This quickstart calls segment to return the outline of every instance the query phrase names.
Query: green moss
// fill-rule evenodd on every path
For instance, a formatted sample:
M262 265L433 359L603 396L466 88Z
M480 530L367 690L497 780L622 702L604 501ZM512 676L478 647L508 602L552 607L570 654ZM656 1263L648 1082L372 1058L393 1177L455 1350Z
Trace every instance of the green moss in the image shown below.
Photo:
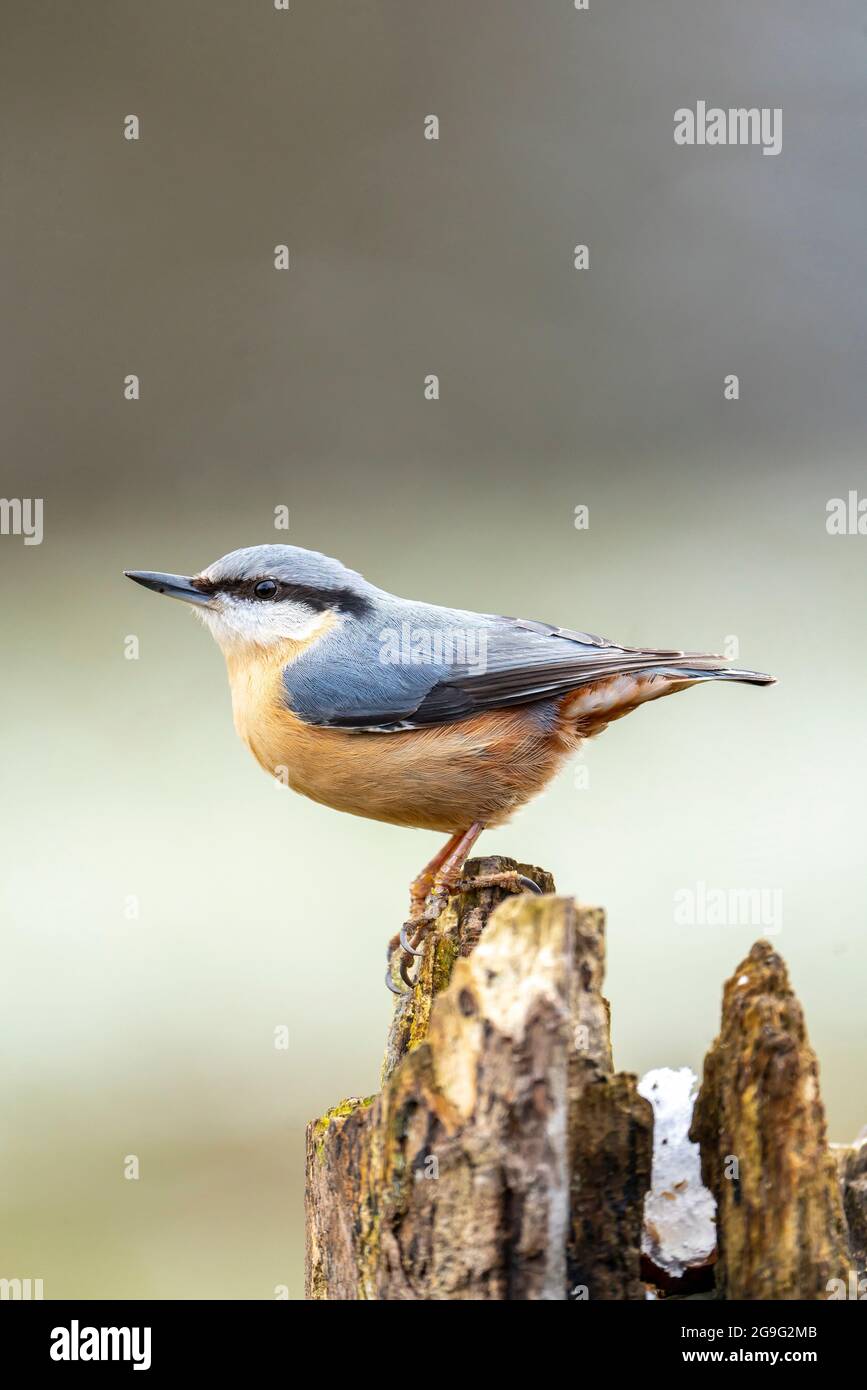
M429 952L423 963L411 1011L408 1011L408 1029L407 1050L412 1051L427 1037L433 1000L449 985L455 962L459 954L459 944L452 938L445 935L438 935L433 938Z
M350 1097L331 1108L315 1121L313 1129L313 1137L317 1159L321 1162L324 1158L325 1148L325 1141L329 1127L332 1121L340 1119L345 1119L359 1110L369 1108L375 1100L376 1096Z
M446 988L450 981L455 961L459 953L459 948L457 942L450 938L444 937L436 943L435 957L433 964L432 991L434 995L438 994Z

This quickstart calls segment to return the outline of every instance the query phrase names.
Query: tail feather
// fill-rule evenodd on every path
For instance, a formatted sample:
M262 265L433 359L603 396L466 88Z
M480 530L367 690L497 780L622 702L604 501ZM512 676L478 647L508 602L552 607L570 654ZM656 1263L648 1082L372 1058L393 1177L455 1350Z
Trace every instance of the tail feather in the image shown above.
M694 681L713 679L731 680L763 686L776 684L776 678L765 673L718 664L724 662L725 657L708 655L699 657L680 658L676 665L665 663L661 673L671 676L681 676Z
M661 660L658 653L641 655L637 653L632 659L624 661L615 672L610 672L576 688L559 705L561 715L570 721L574 720L580 733L589 736L602 731L609 723L626 715L642 704L688 688L696 684L716 680L725 680L758 685L776 684L774 677L764 673L722 665L724 658L710 655L679 653Z

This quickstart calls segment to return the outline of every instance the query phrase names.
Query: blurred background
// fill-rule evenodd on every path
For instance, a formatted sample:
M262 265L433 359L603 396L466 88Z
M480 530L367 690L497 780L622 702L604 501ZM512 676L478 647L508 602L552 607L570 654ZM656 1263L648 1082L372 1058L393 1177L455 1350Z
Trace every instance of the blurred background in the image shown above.
M303 1291L303 1126L343 1096L375 1091L391 1001L382 984L385 942L402 921L408 880L439 844L435 836L341 816L272 785L234 735L222 657L189 613L122 580L123 567L193 572L232 547L283 540L336 555L376 583L410 597L583 627L626 642L716 650L734 636L742 663L780 676L776 688L704 687L640 711L587 747L585 780L568 769L543 797L479 846L549 867L561 890L606 907L616 1063L629 1069L700 1064L718 1025L721 986L762 928L677 926L674 894L693 885L782 891L782 952L818 1051L831 1138L849 1141L867 1119L865 1062L865 536L828 536L827 500L867 489L865 99L867 20L859 3L623 1L577 12L570 1L296 0L282 13L268 0L90 0L70 7L5 0L0 28L5 366L2 371L2 495L44 498L44 543L0 536L3 606L3 824L0 1127L0 1276L43 1278L46 1297L270 1298ZM783 153L674 146L673 111L697 102L783 108ZM274 270L274 246L289 245L289 272ZM577 243L590 246L589 270L572 268ZM123 399L127 374L140 376L140 400ZM740 400L723 399L728 373L740 376ZM126 115L140 117L140 140L123 139ZM439 116L440 141L424 140L426 115ZM440 376L440 400L423 398L429 373ZM139 1181L124 1178L125 1156L138 1156ZM289 533L273 528L279 506L289 507Z

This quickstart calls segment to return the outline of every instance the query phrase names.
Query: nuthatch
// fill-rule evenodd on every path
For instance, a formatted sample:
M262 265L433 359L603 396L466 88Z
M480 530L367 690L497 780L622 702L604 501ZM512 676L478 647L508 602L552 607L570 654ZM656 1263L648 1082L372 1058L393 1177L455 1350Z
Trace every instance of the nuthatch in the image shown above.
M718 656L669 650L626 648L589 633L402 599L378 588L336 560L289 545L264 545L233 551L192 578L162 573L126 571L128 577L155 591L191 604L208 626L226 657L236 730L264 769L311 799L346 812L394 824L446 832L451 837L411 885L411 916L400 935L403 980L420 939L451 891L460 886L463 864L483 828L502 824L545 785L582 742L643 703L708 680L722 679L762 685L774 683L770 675L725 667ZM536 888L508 873L472 882Z

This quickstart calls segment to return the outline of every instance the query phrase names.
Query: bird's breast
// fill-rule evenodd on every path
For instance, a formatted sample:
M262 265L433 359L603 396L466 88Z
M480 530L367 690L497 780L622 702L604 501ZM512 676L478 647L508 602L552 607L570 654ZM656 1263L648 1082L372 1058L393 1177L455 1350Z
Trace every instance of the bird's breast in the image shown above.
M285 653L228 662L236 730L268 773L308 798L342 811L396 824L451 832L466 828L476 820L496 825L544 786L564 758L568 744L531 708L488 712L452 724L390 734L353 732L312 725L299 719L287 705L282 677Z
M262 766L273 775L279 775L278 770L293 725L299 723L285 706L282 673L288 657L281 644L276 644L274 650L235 653L226 655L235 727L239 736L248 746Z

